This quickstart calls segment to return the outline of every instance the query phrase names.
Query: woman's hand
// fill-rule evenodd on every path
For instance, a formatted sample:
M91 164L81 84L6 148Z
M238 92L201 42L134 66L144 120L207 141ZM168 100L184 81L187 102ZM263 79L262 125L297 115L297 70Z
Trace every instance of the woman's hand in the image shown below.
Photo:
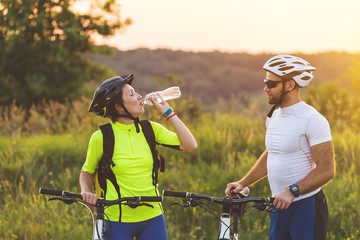
M160 94L155 92L149 96L149 98L153 105L153 108L160 112L162 114L164 114L170 107L168 103L160 96ZM161 100L161 102L160 103L155 99L160 98Z
M96 205L97 199L97 195L95 193L89 192L81 192L82 198L83 198L83 202L84 202L91 205Z
M81 194L84 202L88 204L95 205L97 201L97 195L90 190L93 188L94 178L94 174L91 174L82 170L81 171L79 181L81 189Z
M175 112L171 111L169 112L171 112L167 117L166 115L167 118L174 128L177 135L180 141L180 145L179 147L181 151L189 152L193 151L197 148L197 144L195 139L190 131L178 117ZM149 96L149 98L153 105L153 107L163 115L166 111L170 109L169 105L158 93L154 93ZM156 100L156 98L160 98L162 102L158 103Z

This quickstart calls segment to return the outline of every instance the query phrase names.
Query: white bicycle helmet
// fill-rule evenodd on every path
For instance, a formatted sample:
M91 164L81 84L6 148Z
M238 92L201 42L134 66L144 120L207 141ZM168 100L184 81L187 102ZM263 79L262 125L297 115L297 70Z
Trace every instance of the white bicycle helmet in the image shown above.
M287 55L278 55L271 58L267 61L263 67L264 70L269 71L280 77L285 80L293 79L300 87L308 86L313 78L312 71L316 71L316 68L311 66L308 62L301 58L295 56Z

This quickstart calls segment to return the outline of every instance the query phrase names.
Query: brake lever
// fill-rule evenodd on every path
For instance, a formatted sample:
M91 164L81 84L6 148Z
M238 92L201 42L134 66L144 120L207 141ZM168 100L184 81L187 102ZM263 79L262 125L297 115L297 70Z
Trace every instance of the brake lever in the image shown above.
M279 212L286 213L286 211L282 209L277 209L273 210L272 207L273 206L267 206L266 209L267 212L272 213Z
M273 210L273 206L270 202L269 198L265 198L266 203L259 203L255 204L255 206L258 210L262 211L266 210L267 212L272 213L279 212L286 213L286 211L281 209L277 209Z
M174 205L177 205L181 207L190 207L191 206L190 202L184 202L184 204L179 203L177 202L173 202L175 203L171 203L170 206L170 207Z
M71 204L76 202L78 201L73 198L63 197L52 197L54 198L49 198L48 201L57 200L59 200L65 203L66 204Z
M182 204L177 202L169 204L171 205L169 206L176 205L183 207L195 207L201 204L201 201L200 200L196 200L190 199L192 200L183 200L184 203Z
M260 211L264 211L266 209L268 212L268 209L270 206L266 204L262 203L257 203L253 206Z
M199 200L191 200L190 203L192 207L195 207L201 204L201 201Z

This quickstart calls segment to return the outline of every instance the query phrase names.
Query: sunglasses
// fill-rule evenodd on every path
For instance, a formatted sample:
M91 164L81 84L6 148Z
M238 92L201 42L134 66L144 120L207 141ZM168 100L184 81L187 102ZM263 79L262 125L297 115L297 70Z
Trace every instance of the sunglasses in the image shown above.
M270 89L276 87L278 83L282 82L284 81L279 81L269 80L265 79L264 82L266 86Z

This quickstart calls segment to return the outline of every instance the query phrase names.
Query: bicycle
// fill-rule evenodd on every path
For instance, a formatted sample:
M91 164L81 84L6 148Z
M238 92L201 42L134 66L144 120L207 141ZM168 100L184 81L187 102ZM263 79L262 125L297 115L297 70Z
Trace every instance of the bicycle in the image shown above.
M39 193L42 194L57 196L58 197L49 198L48 201L59 200L67 204L78 203L86 207L89 211L91 215L93 223L93 233L92 240L103 240L109 230L111 232L111 224L107 232L104 231L104 218L106 214L104 212L105 208L114 205L120 204L127 205L133 208L141 206L154 207L146 202L163 202L163 196L142 196L126 197L115 200L109 201L102 198L98 198L95 206L97 214L95 220L93 210L89 206L82 201L82 195L80 194L65 191L50 189L39 188Z
M234 199L227 196L222 198L218 198L208 195L191 193L187 192L182 192L168 191L164 190L162 195L164 196L184 198L184 199L182 204L177 202L171 203L170 206L175 205L183 207L194 207L201 206L217 218L220 222L220 228L219 233L218 240L239 240L238 227L238 221L247 216L257 209L261 211L274 212L279 210L272 210L272 203L274 199L269 197L259 198L246 198L246 195L238 194L239 199ZM201 200L206 200L221 205L221 214L216 214L212 211L217 211L217 209L210 204L206 204ZM255 203L247 208L246 203ZM249 208L254 208L253 210L247 213L246 212Z

